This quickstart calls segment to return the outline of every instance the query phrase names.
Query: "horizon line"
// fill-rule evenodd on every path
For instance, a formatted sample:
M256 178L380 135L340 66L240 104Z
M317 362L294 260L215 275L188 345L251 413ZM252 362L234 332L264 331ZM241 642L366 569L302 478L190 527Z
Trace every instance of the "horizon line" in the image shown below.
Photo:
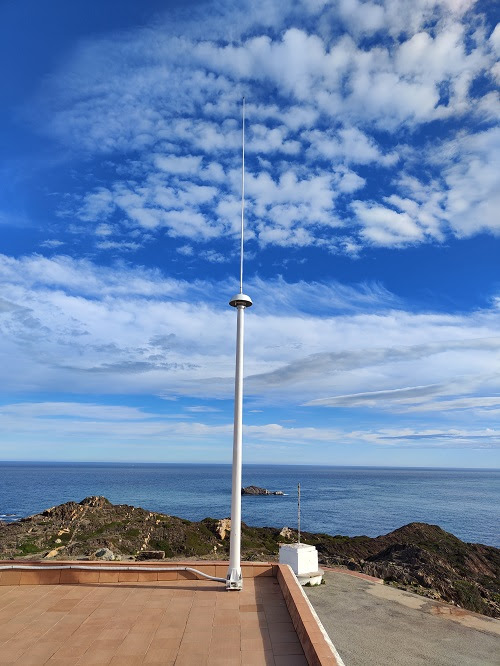
M244 466L302 467L360 468L369 469L383 469L448 470L500 471L500 467L466 467L454 466L450 467L427 465L418 466L406 465L332 464L285 463L269 463L265 462L259 463L244 463ZM122 465L126 464L139 465L177 465L210 466L232 466L230 462L200 462L178 461L149 461L127 460L24 460L5 459L7 460L0 460L0 464L5 463L42 464L48 464L52 463L63 464L103 464L107 465L118 464Z

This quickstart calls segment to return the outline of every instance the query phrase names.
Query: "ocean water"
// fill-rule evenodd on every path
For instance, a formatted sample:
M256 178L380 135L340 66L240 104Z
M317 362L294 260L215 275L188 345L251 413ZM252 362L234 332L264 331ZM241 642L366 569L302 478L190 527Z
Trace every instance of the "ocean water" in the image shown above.
M285 492L286 496L242 497L242 519L252 526L297 527L297 483L301 483L301 525L303 530L333 534L378 536L413 521L436 524L465 541L500 546L500 470L297 466L243 465L243 485L254 485ZM88 495L103 495L113 502L133 505L193 520L209 517L221 518L230 516L231 465L100 463L30 463L2 462L0 466L0 519L7 521L16 520L69 500L80 501Z

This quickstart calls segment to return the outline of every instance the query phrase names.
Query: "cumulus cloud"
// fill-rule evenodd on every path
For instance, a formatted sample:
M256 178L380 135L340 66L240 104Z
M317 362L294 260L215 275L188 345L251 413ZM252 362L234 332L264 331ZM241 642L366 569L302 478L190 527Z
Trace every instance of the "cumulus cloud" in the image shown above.
M382 166L392 166L399 160L396 152L384 155L373 138L369 137L358 129L353 127L338 129L336 134L314 130L307 133L303 133L303 137L310 141L311 150L323 157L336 161L355 164L365 164L376 163Z
M359 201L354 201L353 208L359 221L363 227L361 234L366 240L376 245L387 246L400 246L421 241L423 237L423 231L406 212L397 212L383 206L369 204Z
M197 156L155 155L155 164L158 169L174 174L186 174L197 172L200 166L202 158Z
M445 199L446 215L450 225L459 237L466 237L482 231L490 231L496 235L500 234L500 221L498 213L500 209L500 128L495 128L472 135L464 135L446 146L451 154L460 158L452 163L444 165L444 177L448 188Z
M43 85L36 107L45 110L43 129L74 149L78 146L91 155L121 156L120 175L104 184L99 180L71 205L66 199L60 204L61 215L79 220L93 234L96 225L109 224L115 237L95 240L100 250L132 250L148 236L166 233L183 248L187 241L208 244L237 230L240 187L241 96L247 95L248 236L262 245L316 247L355 255L368 245L401 248L419 243L442 242L450 233L462 238L483 231L498 234L498 139L494 126L500 105L493 81L498 75L498 28L486 29L487 20L473 0L344 0L338 3L304 1L288 7L273 1L240 4L224 3L216 14L203 4L194 13L133 31L82 43ZM429 196L418 199L407 185L418 182ZM439 141L425 142L428 125L434 122ZM141 238L122 237L132 228ZM456 122L468 129L457 135ZM372 187L383 178L384 188Z

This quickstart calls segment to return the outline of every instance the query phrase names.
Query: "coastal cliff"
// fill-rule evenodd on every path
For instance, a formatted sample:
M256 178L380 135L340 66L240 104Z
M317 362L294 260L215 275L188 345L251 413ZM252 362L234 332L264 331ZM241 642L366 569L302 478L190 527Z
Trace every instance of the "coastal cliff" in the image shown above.
M230 520L206 519L196 522L127 505L113 505L105 497L89 497L79 502L68 502L13 523L0 523L0 559L128 559L167 558L228 559ZM302 532L302 541L317 547L321 565L342 566L382 578L388 583L434 598L454 603L468 609L494 617L500 617L500 549L479 544L466 543L437 526L423 523L411 523L385 535L374 538L308 533ZM242 524L242 558L246 560L277 560L280 543L296 542L296 531L288 528L252 527Z

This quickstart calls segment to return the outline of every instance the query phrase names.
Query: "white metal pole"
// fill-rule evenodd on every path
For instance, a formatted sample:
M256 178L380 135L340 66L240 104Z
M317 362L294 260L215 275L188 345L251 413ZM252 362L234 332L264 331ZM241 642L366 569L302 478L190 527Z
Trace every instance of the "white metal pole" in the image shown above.
M234 296L229 303L232 307L237 308L237 330L236 355L234 418L232 475L231 522L230 545L230 559L226 582L226 590L242 590L241 556L241 510L242 468L242 422L243 400L243 364L244 342L244 310L252 305L251 297L243 293L243 264L244 250L243 245L244 223L245 144L245 101L243 97L242 121L242 182L241 215L240 266L240 293Z
M240 302L236 305L237 309L237 332L235 386L234 419L233 442L232 482L231 521L230 544L230 559L226 585L227 589L242 589L241 554L241 499L242 477L242 420L243 386L243 359L244 337L244 318L245 304Z

